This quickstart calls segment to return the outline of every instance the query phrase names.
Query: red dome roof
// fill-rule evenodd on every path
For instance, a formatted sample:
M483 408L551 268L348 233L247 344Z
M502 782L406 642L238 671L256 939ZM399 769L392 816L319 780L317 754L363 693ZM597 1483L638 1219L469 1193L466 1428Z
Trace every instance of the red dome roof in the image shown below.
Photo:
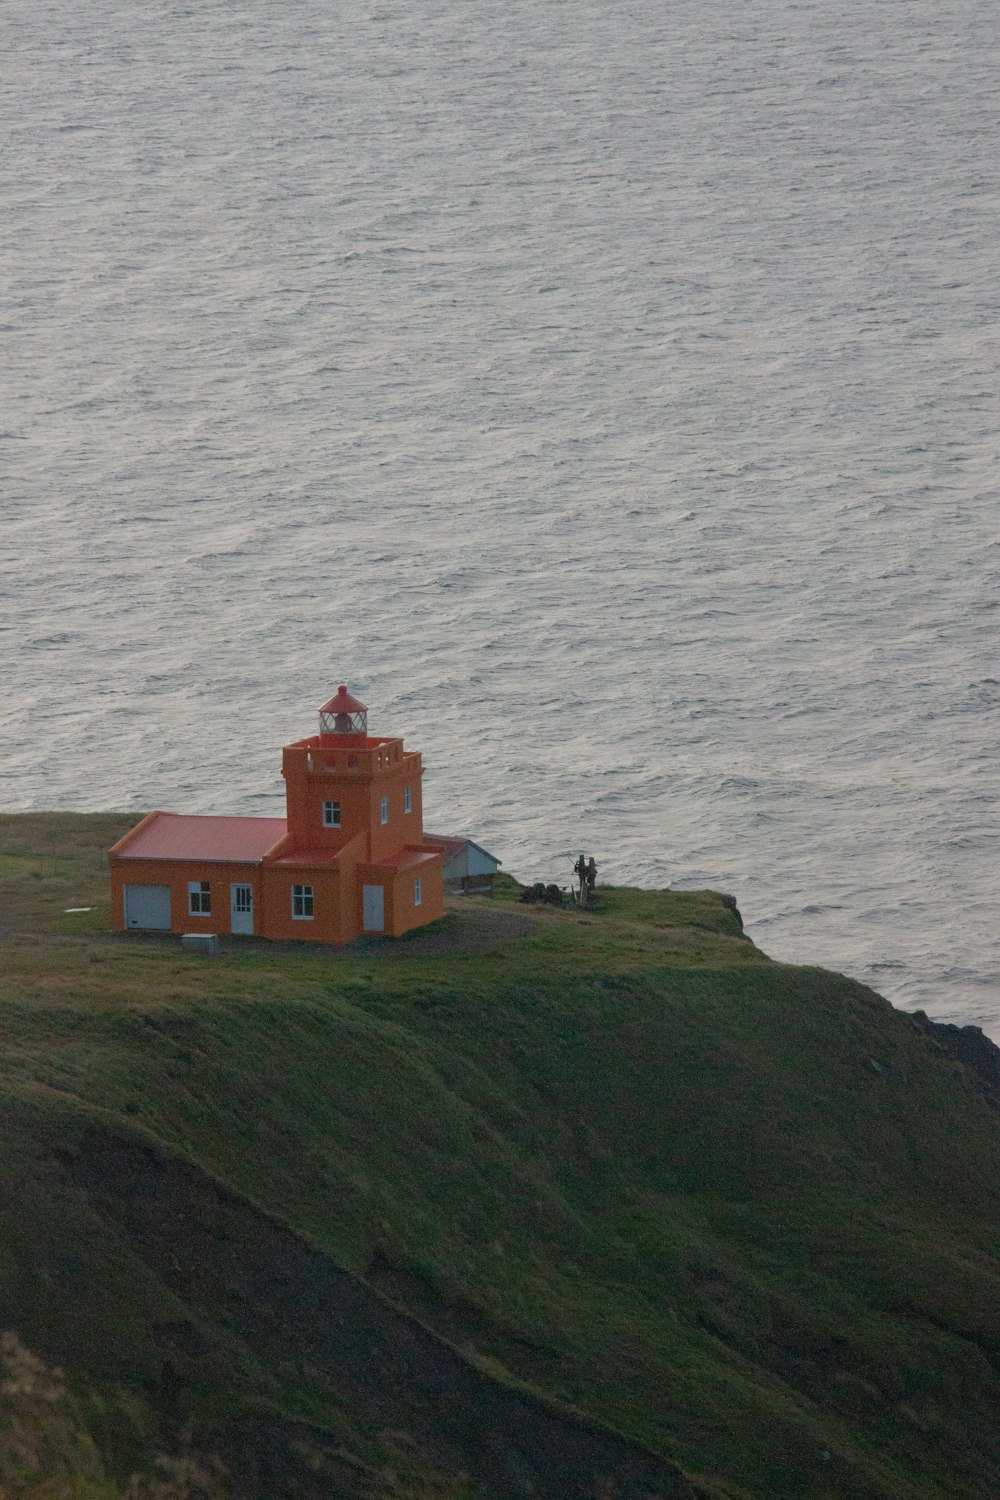
M367 713L367 707L348 693L346 686L342 684L338 688L337 694L317 710L322 714L348 714Z

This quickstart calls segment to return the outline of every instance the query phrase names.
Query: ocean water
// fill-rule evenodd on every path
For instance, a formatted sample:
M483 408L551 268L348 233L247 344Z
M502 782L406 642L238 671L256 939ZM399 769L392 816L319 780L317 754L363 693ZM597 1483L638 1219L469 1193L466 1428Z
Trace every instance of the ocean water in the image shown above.
M1000 1033L998 334L999 32L989 0L784 1L346 0L330 3L8 0L0 380L0 806L280 813L280 746L314 728L314 708L344 680L369 704L372 731L399 733L424 753L427 826L472 834L523 878L570 878L563 850L586 846L607 880L731 889L756 940L776 958L827 964L871 983L898 1004Z

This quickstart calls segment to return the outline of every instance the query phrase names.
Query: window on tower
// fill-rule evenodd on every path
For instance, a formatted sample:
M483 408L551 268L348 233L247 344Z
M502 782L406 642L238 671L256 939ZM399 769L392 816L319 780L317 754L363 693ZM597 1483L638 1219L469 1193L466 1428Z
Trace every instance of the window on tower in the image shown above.
M323 827L341 827L340 805L338 801L324 801L322 805L323 813Z
M404 812L408 814L412 811L412 793L410 785L406 785L404 791Z
M383 825L387 824L389 820L389 800L387 795L381 796L380 809L380 820Z
M211 898L210 883L205 881L188 882L189 908L189 915L211 915Z
M416 877L414 884L414 905L419 907L422 903L422 880Z

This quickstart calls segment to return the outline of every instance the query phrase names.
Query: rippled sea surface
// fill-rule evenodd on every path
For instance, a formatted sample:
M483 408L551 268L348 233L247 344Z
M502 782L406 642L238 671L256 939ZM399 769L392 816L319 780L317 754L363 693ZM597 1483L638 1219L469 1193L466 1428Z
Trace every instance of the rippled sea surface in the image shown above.
M609 880L733 890L754 938L775 957L842 968L907 1006L1000 1032L998 306L1000 30L991 0L820 3L638 0L379 0L324 3L8 0L0 430L0 656L3 662L0 806L280 813L280 745L313 729L313 708L345 680L369 703L372 732L399 732L425 753L427 826L473 834L522 878L570 878L561 851L585 846Z

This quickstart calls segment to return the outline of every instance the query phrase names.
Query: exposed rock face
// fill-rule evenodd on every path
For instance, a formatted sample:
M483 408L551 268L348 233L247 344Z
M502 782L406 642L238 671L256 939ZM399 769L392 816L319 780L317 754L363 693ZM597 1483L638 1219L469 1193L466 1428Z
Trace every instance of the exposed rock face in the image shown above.
M720 898L723 905L732 912L739 926L741 932L743 932L744 926L742 916L738 908L736 896L729 894L721 894Z
M972 1025L961 1026L932 1020L921 1010L911 1015L915 1025L940 1045L952 1056L963 1065L986 1095L1000 1108L1000 1048L979 1027Z

